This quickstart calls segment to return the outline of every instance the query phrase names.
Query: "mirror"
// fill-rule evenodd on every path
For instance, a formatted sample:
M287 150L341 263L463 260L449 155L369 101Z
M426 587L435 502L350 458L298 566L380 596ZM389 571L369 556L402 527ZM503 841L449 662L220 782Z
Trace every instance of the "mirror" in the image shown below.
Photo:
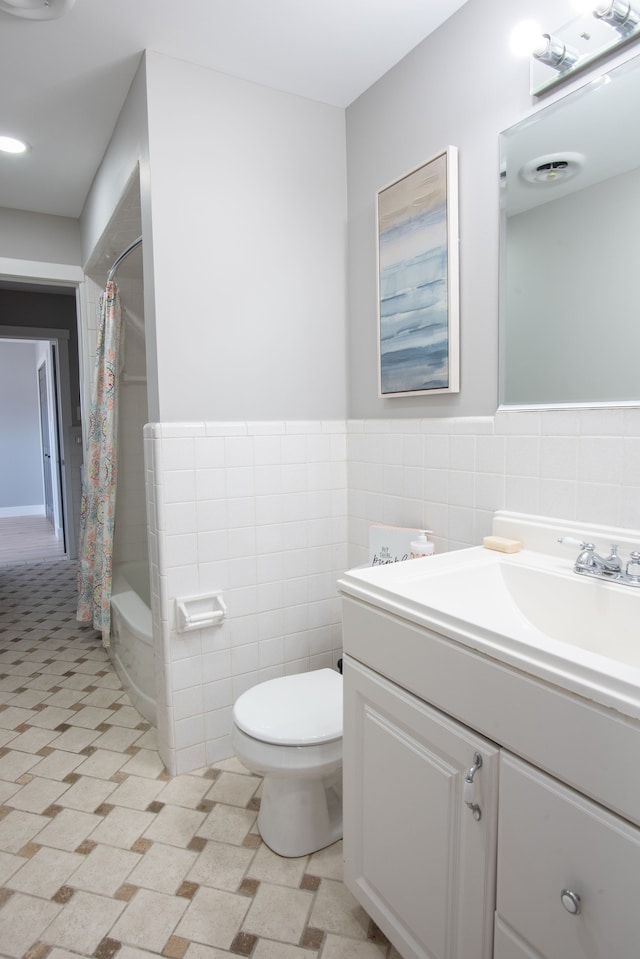
M500 134L501 217L500 238L500 402L502 406L640 405L640 129L636 110L640 99L640 58L634 58Z

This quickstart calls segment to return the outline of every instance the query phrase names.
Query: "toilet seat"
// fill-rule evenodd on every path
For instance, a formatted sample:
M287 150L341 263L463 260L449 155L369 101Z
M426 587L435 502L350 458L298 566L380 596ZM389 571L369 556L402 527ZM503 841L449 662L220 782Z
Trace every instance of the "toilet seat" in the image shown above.
M341 739L343 730L342 715L342 677L333 670L329 668L282 677L267 681L249 689L238 698L233 709L233 720L236 726L249 736L264 743L286 746L305 746L316 745Z

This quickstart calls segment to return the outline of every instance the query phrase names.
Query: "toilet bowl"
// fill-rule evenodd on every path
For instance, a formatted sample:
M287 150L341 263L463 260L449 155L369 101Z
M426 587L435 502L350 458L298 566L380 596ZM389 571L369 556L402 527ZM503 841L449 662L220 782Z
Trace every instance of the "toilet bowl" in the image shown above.
M263 841L277 854L287 857L303 856L329 845L342 837L342 677L332 669L321 670L281 677L254 686L239 697L233 708L232 742L237 756L246 767L264 777L258 825Z

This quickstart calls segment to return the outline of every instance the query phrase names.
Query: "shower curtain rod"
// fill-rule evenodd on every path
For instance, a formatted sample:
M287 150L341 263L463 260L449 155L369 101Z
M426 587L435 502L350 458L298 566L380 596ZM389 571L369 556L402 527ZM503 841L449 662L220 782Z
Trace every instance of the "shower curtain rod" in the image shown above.
M117 268L122 261L139 246L142 244L142 235L135 240L118 256L108 272L107 278L107 282L112 280Z

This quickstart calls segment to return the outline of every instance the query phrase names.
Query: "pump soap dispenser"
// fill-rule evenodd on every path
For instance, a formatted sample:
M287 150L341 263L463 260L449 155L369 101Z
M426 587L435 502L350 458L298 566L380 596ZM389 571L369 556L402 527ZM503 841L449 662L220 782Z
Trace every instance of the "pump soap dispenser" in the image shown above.
M434 555L434 542L427 540L427 534L431 533L431 530L421 530L417 539L410 543L410 559Z

